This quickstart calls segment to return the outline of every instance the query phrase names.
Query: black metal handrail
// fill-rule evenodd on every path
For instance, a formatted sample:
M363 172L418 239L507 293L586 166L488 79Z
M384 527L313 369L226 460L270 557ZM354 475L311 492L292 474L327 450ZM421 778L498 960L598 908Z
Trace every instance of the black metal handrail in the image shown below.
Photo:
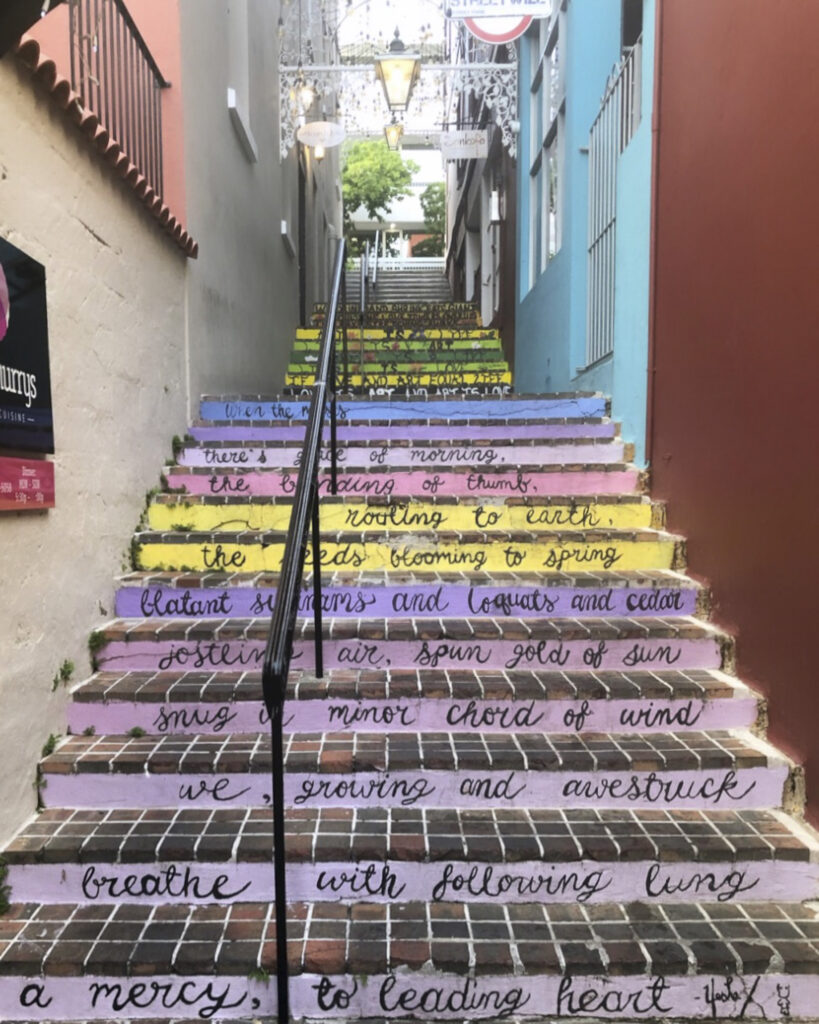
M289 1021L285 851L283 712L304 569L308 526L312 533L312 562L316 664L315 669L317 678L323 677L322 618L318 484L322 432L329 396L331 439L331 491L337 493L336 417L337 385L335 340L337 321L341 317L343 373L342 378L345 391L348 387L346 309L345 244L342 239L338 244L332 278L331 294L326 308L314 384L290 522L262 670L263 699L270 718L272 757L272 791L278 1014L280 1024Z
M123 0L73 0L70 6L71 60L72 87L80 95L83 105L97 115L101 123L145 177L158 196L163 196L163 166L161 90L169 86Z

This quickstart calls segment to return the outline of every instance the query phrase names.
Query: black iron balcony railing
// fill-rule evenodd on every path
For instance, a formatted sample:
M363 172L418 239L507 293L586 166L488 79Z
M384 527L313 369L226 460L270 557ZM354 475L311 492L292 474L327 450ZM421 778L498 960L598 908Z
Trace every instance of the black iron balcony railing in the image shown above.
M163 175L161 91L169 86L123 0L70 0L70 40L72 88L78 93L84 106L98 117L101 123L147 180L149 185L159 197L163 196Z
M339 323L342 343L342 381L346 391L348 387L347 334L346 323L345 243L342 239L338 244L332 279L331 295L326 308L314 384L296 488L262 671L263 698L270 718L272 755L272 791L278 1014L279 1024L286 1024L289 1018L285 852L283 712L304 569L308 528L312 534L312 569L314 598L315 672L318 678L323 677L321 565L318 480L322 434L329 400L331 441L331 491L337 493L336 413L337 399L336 332Z

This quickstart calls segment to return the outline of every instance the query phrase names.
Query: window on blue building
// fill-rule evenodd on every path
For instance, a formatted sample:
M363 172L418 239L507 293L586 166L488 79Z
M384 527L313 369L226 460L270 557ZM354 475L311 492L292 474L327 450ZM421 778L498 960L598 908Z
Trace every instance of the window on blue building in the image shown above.
M532 287L561 247L562 220L565 89L561 55L561 34L565 29L565 18L559 4L551 18L538 20L527 36L525 43L529 49L529 66L531 70L527 112L530 129L529 172L529 222L526 228L529 233L529 287Z

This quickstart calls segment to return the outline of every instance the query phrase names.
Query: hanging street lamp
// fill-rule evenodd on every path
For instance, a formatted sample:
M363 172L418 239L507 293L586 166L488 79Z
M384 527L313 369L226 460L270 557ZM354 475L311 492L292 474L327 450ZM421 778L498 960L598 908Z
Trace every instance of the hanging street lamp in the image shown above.
M389 149L394 150L399 150L401 139L404 132L403 124L396 119L394 114L392 121L384 127L384 131Z
M376 75L383 88L388 107L392 111L405 111L409 104L413 90L419 78L421 69L420 54L408 52L396 28L394 37L387 53L375 58L375 67Z

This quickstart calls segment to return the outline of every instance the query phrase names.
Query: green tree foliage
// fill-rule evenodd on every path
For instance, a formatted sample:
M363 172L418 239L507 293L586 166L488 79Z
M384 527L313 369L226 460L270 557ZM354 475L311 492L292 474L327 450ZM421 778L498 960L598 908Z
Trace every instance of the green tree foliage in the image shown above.
M425 220L425 229L430 237L416 244L413 249L413 256L423 257L440 256L444 255L446 224L446 196L444 183L432 183L425 189L420 198Z
M413 162L404 160L398 151L390 150L383 140L362 140L353 144L348 151L342 172L345 227L348 237L352 230L351 216L360 205L365 209L370 219L381 221L394 200L401 196L409 195L412 176L418 168Z

